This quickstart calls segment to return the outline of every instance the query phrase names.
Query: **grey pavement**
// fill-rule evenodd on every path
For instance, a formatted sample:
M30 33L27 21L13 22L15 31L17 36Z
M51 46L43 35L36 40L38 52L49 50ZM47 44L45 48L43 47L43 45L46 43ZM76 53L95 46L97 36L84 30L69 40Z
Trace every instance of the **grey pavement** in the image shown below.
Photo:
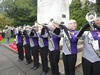
M18 58L17 54L12 51L4 46L0 45L0 75L40 75L41 69L42 71L42 67L40 64L40 67L36 70L29 69L33 66L31 65L33 64L27 65L24 64L25 60L21 62L18 62L17 60L17 56ZM82 75L82 69L81 64L76 70L76 75ZM62 67L61 67L63 64L61 59L59 65L60 63L60 65L59 69L60 67L60 71ZM51 71L49 69L49 73L48 71L47 75L51 75ZM65 74L60 74L63 75Z

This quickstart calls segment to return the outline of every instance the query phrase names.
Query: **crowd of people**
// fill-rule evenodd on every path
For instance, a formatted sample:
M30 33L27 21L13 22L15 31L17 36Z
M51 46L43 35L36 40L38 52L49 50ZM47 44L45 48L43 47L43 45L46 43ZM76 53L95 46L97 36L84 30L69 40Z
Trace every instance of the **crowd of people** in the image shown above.
M77 58L77 43L79 39L84 40L84 44L83 49L82 59L83 75L100 75L100 39L100 18L96 18L93 23L93 27L91 31L91 27L92 26L88 23L82 27L79 31L76 30L77 26L77 21L75 20L70 20L68 24L69 25L64 25L64 24L62 21L59 25L57 22L53 22L52 25L49 25L45 23L40 25L28 26L23 27L21 26L17 27L15 32L16 36L16 43L18 50L18 61L20 62L24 60L23 45L25 49L25 56L26 62L25 64L27 65L31 63L33 63L32 67L31 69L35 70L39 68L40 63L39 62L39 55L38 53L40 52L41 59L42 65L42 70L40 73L40 75L46 75L49 69L48 64L48 58L50 62L51 72L52 75L60 75L59 70L59 65L58 65L60 57L60 39L63 38L63 45L62 49L63 55L63 59L65 75L75 75L75 66ZM90 30L87 31L85 30L89 28L90 28ZM32 53L33 59L32 61L31 53ZM49 55L49 59L48 57Z

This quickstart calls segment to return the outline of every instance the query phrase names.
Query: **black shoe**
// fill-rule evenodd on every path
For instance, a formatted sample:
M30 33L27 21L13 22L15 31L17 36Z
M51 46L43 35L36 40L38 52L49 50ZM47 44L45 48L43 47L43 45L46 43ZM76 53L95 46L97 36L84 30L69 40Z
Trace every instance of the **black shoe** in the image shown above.
M25 65L28 65L32 62L25 62Z
M41 71L40 74L41 75L44 71Z
M38 68L38 67L34 67L33 70L39 69Z
M35 67L36 66L32 66L31 69L34 69Z
M40 64L39 62L38 65L36 65L31 69L35 70L39 68Z
M46 75L46 72L43 72L39 75Z
M20 59L19 58L18 62L24 61Z

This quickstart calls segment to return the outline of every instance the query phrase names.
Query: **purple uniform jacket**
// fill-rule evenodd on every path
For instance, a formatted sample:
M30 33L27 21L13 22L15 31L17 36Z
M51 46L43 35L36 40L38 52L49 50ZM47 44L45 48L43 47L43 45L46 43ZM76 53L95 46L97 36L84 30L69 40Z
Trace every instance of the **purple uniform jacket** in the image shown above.
M48 38L47 37L45 38L41 36L43 35L39 34L39 37L43 39L44 46L48 46Z
M23 39L20 35L19 37L17 32L16 34L18 41L18 43L23 43Z
M55 47L55 50L60 50L59 44L60 38L61 37L59 37L55 34L54 33L50 33L52 37Z
M78 38L77 40L76 36L78 32L79 31L74 30L70 31L74 33L74 35L71 34L71 38L72 37L70 41L71 41L71 44L72 54L76 54L77 52L77 44Z

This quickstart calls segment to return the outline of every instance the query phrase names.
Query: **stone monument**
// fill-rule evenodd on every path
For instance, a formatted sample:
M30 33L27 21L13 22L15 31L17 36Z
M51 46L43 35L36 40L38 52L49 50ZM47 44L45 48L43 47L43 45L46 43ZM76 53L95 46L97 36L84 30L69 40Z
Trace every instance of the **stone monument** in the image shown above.
M66 24L68 23L69 17L69 0L38 0L37 5L37 19L38 23L41 23L39 24L44 23L49 23L50 21L50 19L55 19L53 20L59 23L62 21Z

